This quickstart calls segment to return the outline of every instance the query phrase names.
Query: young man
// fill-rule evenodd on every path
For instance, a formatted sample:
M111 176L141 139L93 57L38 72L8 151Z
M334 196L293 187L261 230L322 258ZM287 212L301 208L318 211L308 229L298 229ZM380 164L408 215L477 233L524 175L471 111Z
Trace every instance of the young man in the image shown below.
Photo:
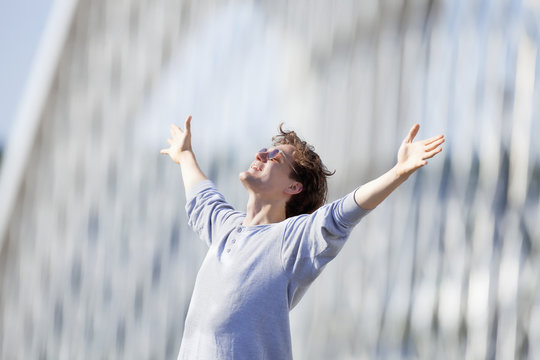
M340 199L324 206L327 190L326 176L331 175L312 148L292 131L284 131L280 126L280 134L273 138L273 147L259 151L248 170L241 172L239 177L249 194L246 213L235 211L206 177L197 164L191 145L191 115L185 120L184 131L175 125L171 125L172 139L168 139L170 147L160 151L180 165L186 193L189 224L207 244L209 249L198 273L185 325L183 338L178 359L292 359L289 313L327 263L337 255L353 228L368 211L374 208L415 171L427 164L427 160L440 152L445 136L441 135L426 140L413 142L420 125L414 125L398 151L397 163L391 170Z

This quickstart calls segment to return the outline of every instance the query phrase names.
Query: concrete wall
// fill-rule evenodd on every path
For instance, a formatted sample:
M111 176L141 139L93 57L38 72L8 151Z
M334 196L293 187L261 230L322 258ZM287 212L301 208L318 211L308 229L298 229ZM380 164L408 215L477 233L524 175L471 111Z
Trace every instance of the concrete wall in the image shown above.
M78 1L40 110L36 114L18 175L2 172L3 187L9 177L21 178L12 189L15 202L4 205L9 215L0 242L0 359L175 359L194 280L206 249L186 225L183 188L179 168L158 153L166 144L169 124L193 115L193 144L201 166L234 206L242 210L247 197L236 175L249 165L256 150L268 144L282 121L313 144L329 168L337 171L330 181L330 201L391 168L401 141L415 121L421 124L420 138L445 133L447 140L443 153L422 169L357 227L343 251L326 269L291 315L295 359L421 358L535 358L540 356L540 298L538 288L540 231L538 202L540 195L540 83L539 79L540 7L533 1L281 1L186 1L158 0ZM16 157L18 145L12 145L5 157Z

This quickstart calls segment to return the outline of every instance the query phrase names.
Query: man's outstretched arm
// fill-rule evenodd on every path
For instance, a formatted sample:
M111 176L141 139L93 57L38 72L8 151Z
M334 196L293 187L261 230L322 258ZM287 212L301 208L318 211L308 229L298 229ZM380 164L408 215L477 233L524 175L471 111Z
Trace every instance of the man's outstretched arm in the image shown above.
M160 150L160 153L169 155L174 162L180 165L183 181L186 192L195 184L207 178L201 170L197 162L192 149L191 140L191 116L188 116L184 125L184 131L174 124L171 124L170 131L173 139L167 139L169 143L169 148Z
M427 164L427 160L438 154L442 150L441 145L444 141L444 134L424 140L413 141L420 127L417 123L411 129L409 133L402 143L398 152L397 161L396 165L386 173L360 187L355 193L355 201L361 207L368 210L376 207L414 172Z

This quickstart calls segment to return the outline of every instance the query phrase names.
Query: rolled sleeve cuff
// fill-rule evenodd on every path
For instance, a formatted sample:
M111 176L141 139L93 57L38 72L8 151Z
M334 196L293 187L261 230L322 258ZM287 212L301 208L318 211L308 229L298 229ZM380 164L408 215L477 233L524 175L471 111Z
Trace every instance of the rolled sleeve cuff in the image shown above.
M361 219L372 211L372 210L365 209L357 204L354 198L355 193L357 189L346 196L343 201L342 205L343 215L343 219L348 225L353 226L357 224Z
M211 189L215 189L215 185L212 181L207 179L208 180L203 180L197 183L190 188L186 190L186 202L188 203L199 193L205 190Z

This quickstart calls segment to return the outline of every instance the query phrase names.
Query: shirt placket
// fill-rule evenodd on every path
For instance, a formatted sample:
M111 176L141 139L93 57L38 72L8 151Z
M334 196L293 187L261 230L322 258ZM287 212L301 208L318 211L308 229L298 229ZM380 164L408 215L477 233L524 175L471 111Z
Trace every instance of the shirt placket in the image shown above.
M232 251L236 246L236 245L238 238L244 230L242 226L238 226L234 232L233 236L231 236L231 237L227 244L226 251L227 254L230 254Z

